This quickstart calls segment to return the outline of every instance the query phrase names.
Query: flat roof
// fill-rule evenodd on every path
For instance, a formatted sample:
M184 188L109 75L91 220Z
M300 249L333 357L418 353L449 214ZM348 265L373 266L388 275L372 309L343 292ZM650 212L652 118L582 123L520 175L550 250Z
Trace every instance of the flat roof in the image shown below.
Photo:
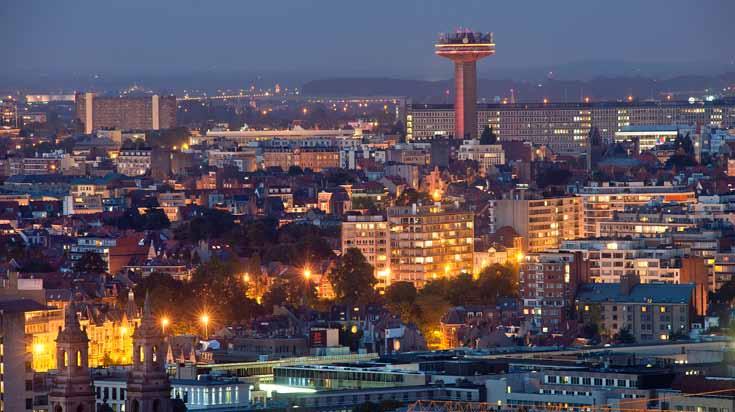
M0 300L0 313L22 313L32 311L36 311L49 309L49 307L31 299L13 299L11 300Z

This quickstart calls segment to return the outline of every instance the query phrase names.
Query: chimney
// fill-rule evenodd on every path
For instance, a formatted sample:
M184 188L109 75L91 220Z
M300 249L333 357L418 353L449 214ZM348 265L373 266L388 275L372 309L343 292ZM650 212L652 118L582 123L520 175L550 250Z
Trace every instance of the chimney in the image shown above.
M620 281L620 293L624 296L628 296L632 290L636 285L640 284L640 277L636 274L626 274L621 276Z

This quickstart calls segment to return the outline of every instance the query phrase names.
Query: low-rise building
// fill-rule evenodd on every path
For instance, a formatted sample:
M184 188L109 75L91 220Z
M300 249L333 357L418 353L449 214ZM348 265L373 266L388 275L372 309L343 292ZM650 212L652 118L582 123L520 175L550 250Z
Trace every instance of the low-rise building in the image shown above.
M607 283L584 284L580 287L576 299L576 307L580 320L586 323L597 324L603 332L612 337L625 329L639 342L668 341L674 335L685 335L689 333L695 312L694 302L695 284L640 284L636 276L624 276L619 284Z

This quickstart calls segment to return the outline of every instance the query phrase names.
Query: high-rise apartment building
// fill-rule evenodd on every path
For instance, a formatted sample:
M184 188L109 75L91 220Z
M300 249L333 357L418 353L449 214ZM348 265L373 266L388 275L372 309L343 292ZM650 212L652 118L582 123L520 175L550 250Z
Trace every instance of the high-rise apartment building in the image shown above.
M420 288L427 282L440 277L451 276L461 273L471 273L473 268L474 236L473 213L448 205L437 203L432 205L418 205L389 207L387 212L390 225L391 273L391 282L402 281L412 282Z
M691 103L683 101L649 102L638 101L626 102L486 104L478 105L475 135L479 135L486 126L491 127L500 141L528 141L538 145L546 145L557 153L577 156L585 154L590 131L594 128L598 130L603 142L613 142L616 133L629 126L676 125L706 125L725 128L735 127L735 98L712 101ZM431 140L436 135L451 135L455 128L455 114L453 105L414 104L408 107L406 117L407 141Z
M161 96L156 94L145 96L97 96L93 93L79 93L75 95L76 105L76 117L84 126L85 134L91 134L94 130L111 128L127 130L155 130L171 128L176 126L176 113L177 105L175 96Z
M623 212L632 206L642 206L654 200L664 203L692 204L697 201L695 192L685 187L672 185L668 183L661 185L647 185L642 182L606 182L602 184L595 184L580 189L579 196L583 199L584 223L584 237L600 237L600 223L613 219L615 212Z
M388 223L385 217L379 215L371 216L358 216L350 215L342 222L341 229L342 253L351 248L356 248L360 250L367 260L374 267L374 275L378 281L377 288L382 290L389 285L390 279L390 232Z
M558 248L562 240L575 239L583 236L583 219L581 198L574 196L544 197L534 193L525 193L525 191L512 191L509 198L496 200L494 213L496 229L506 226L512 227L524 240L524 249L530 252L540 252L550 249Z

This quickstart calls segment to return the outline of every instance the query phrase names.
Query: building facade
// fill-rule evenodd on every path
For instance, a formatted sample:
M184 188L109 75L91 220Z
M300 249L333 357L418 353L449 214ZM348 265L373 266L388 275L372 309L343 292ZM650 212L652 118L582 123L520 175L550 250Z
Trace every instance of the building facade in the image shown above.
M176 113L177 105L175 96L161 96L156 94L149 96L127 96L123 97L113 96L97 96L93 93L79 93L75 95L76 109L76 117L84 126L85 133L89 134L98 129L151 130L168 129L176 126Z
M579 238L583 236L582 198L574 196L550 197L542 197L520 191L511 193L509 198L496 200L494 213L496 229L506 226L512 227L518 234L524 238L524 249L529 252L542 252L546 250L558 248L563 240Z
M584 155L587 149L588 137L593 128L598 130L604 142L613 142L616 133L628 126L647 125L669 125L673 124L690 125L698 124L729 128L735 126L735 99L690 103L683 101L647 102L641 101L621 102L484 104L477 107L476 136L487 126L491 127L501 142L514 140L529 141L536 145L546 145L557 153L572 155ZM455 114L453 105L414 104L408 106L406 118L407 141L431 140L435 135L449 135L455 128Z
M652 201L657 201L664 203L694 204L697 200L695 192L685 187L668 184L660 185L647 185L642 182L606 182L585 187L580 190L579 195L582 199L584 218L584 237L600 237L599 229L602 222L611 220L616 212L624 212L632 206L642 206Z
M382 216L358 216L350 215L342 222L341 229L341 247L343 255L348 248L356 248L360 250L367 261L374 267L374 274L378 282L377 288L382 290L389 285L391 272L390 267L391 252L390 243L390 231L387 219Z
M576 300L576 307L581 321L588 323L596 323L605 334L611 337L625 329L635 338L636 342L669 341L673 334L689 334L694 313L693 297L696 287L692 284L639 284L636 277L624 277L619 284L586 284L580 287Z
M420 287L432 279L451 276L461 273L471 273L473 268L474 236L474 228L473 213L449 205L437 204L427 206L414 204L410 206L397 206L388 208L388 220L391 228L390 235L390 257L391 282L400 281L409 281Z
M535 253L527 255L519 268L519 290L520 296L523 301L523 315L529 321L532 328L543 333L561 333L568 332L571 325L567 322L571 320L570 310L573 306L575 293L579 285L588 279L588 266L579 253Z

